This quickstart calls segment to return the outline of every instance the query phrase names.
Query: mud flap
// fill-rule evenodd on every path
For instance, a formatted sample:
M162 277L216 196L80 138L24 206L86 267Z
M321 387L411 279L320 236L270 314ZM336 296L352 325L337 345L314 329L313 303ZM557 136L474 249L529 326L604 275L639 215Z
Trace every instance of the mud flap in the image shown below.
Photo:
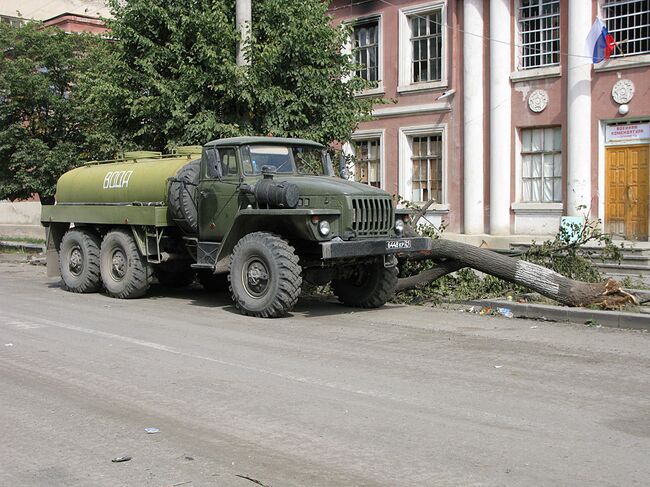
M52 226L46 228L46 261L47 277L60 277L59 253L57 247L55 243L55 239L51 237L52 231Z

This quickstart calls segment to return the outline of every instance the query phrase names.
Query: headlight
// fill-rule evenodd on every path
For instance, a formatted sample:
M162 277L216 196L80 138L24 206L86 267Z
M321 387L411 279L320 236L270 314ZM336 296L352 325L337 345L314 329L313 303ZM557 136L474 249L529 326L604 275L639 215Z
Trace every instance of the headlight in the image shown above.
M318 226L319 231L322 236L327 236L330 232L330 225L328 221L324 220L321 220Z
M404 229L404 223L401 219L397 219L394 227L396 234L400 235L403 233Z

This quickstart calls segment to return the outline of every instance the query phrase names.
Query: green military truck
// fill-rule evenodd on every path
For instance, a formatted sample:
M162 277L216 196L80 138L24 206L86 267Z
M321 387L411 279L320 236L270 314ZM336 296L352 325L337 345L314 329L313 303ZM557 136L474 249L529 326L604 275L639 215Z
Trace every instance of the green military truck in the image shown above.
M149 152L126 154L122 160L90 162L66 173L58 180L55 205L43 205L41 221L47 229L48 275L60 275L66 290L82 293L101 291L115 298L135 298L145 295L154 275L162 285L185 286L197 279L206 289L230 289L236 307L244 314L262 317L286 316L298 300L303 280L319 285L330 283L336 296L345 305L368 308L380 307L392 296L397 280L396 255L427 250L429 239L403 237L404 221L397 217L391 195L374 187L336 177L329 155L323 146L310 140L263 137L239 137L212 141L204 146L178 148L172 155Z

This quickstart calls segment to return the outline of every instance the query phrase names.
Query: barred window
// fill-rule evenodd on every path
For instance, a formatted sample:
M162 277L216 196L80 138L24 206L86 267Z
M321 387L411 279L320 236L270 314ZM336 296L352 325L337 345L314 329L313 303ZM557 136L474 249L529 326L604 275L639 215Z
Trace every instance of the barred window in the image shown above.
M410 40L412 48L412 83L420 82L439 81L442 79L442 52L443 47L442 24L442 10L438 9L433 11L420 14L414 15L409 18L411 31L410 34Z
M608 29L616 42L616 48L612 57L650 53L650 0L608 0L603 3L601 11Z
M559 65L560 41L560 0L520 0L518 19L520 38L520 50L519 69L528 69L555 65Z
M381 167L380 156L381 150L379 137L365 140L358 140L354 141L356 157L354 168L354 180L360 182L379 188L381 179Z
M521 129L522 145L521 159L522 163L522 202L562 202L562 166L561 147L562 139L560 127Z
M368 81L373 82L379 81L379 24L377 20L374 21L361 23L354 26L353 35L353 45L355 62L359 67L356 72L356 76L360 77Z
M411 199L414 201L427 201L431 199L438 203L443 203L442 155L442 134L433 134L425 136L414 136L410 138L410 142L412 149L412 192Z

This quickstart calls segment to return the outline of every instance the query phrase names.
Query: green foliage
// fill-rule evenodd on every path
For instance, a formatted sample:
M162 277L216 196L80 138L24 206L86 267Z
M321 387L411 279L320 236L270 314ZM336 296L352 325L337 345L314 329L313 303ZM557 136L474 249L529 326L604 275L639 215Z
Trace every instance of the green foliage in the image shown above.
M600 229L601 224L600 220L592 220L586 219L584 224L573 223L565 227L561 227L555 238L538 245L534 243L521 257L526 260L548 268L556 272L572 279L588 282L597 282L603 279L601 274L593 262L594 259L607 260L621 262L623 245L617 246L612 240L611 236L603 233Z
M13 27L5 23L0 23L0 199L27 198L37 192L45 202L53 197L55 183L58 176L75 165L80 158L88 159L96 156L97 150L90 134L94 129L92 118L84 109L83 103L73 88L92 62L97 63L97 59L89 55L93 47L103 41L92 35L68 35L57 29L41 29L40 24L31 22L22 27Z
M115 18L108 22L116 39L111 59L111 69L105 74L97 73L93 88L97 116L125 141L129 140L138 146L159 150L182 144L200 144L215 138L242 135L273 135L311 138L326 143L335 140L347 140L358 121L369 114L374 100L354 98L354 93L366 85L359 78L342 81L354 69L349 56L342 55L341 48L348 34L344 29L333 28L327 15L327 3L320 0L260 0L253 3L252 41L244 50L252 65L246 67L236 66L236 48L239 37L234 18L235 0L193 0L189 9L187 2L178 0L137 0L126 2L111 0L110 4Z

